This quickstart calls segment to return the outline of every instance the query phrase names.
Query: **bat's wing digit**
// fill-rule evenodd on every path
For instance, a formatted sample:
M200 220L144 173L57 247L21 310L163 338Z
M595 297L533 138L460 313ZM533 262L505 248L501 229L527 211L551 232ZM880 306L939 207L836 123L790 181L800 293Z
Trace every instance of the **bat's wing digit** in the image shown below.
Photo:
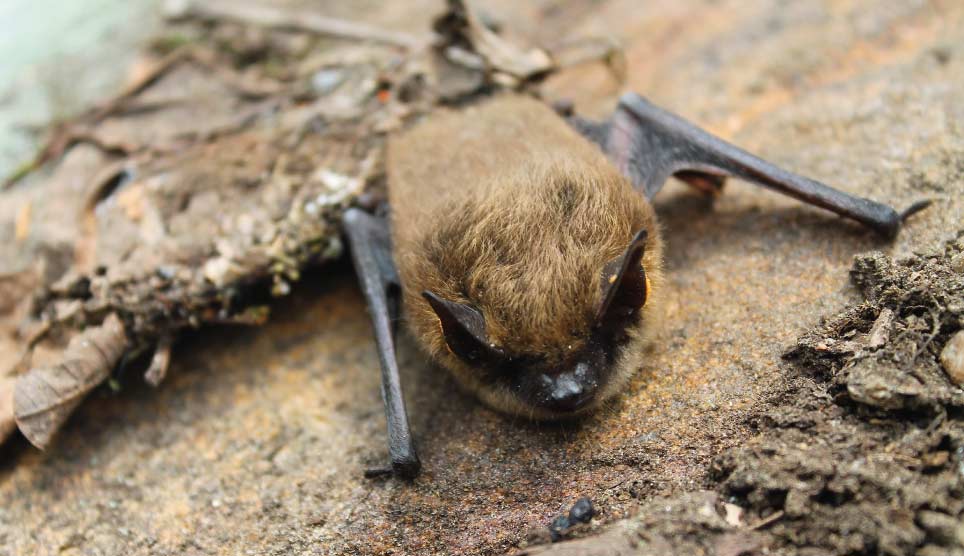
M755 183L855 220L888 237L896 235L901 223L900 215L891 207L871 200L850 195L808 178L786 171L710 134L681 118L656 106L637 94L627 93L622 98L610 121L602 124L583 121L573 123L579 130L598 143L619 168L647 198L651 198L661 189L668 178L675 175L705 191L719 190L725 176L732 176ZM598 139L605 132L605 141Z
M400 286L392 255L392 249L387 219L371 215L359 209L351 208L345 212L342 223L351 251L351 255L360 285L367 302L374 331L382 373L382 392L388 427L388 440L392 474L405 478L414 478L420 472L420 463L411 433L401 388L394 343L395 324L398 320L400 307Z

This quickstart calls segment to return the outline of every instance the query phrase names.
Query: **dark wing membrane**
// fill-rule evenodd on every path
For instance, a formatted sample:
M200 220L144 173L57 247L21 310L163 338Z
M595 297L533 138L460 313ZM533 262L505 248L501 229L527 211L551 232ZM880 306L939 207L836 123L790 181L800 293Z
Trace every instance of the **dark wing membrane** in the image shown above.
M578 117L570 120L581 133L598 144L618 167L647 198L655 196L669 177L675 175L693 184L707 189L718 188L724 176L733 176L768 188L857 221L887 237L894 237L901 226L901 217L892 207L867 199L850 195L811 179L790 172L767 162L699 128L676 115L661 109L634 92L622 95L618 107L609 121L598 124Z

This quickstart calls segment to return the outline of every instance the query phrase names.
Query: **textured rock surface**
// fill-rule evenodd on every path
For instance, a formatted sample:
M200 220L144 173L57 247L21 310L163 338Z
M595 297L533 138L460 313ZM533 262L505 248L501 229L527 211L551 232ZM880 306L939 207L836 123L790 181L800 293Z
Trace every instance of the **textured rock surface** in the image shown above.
M669 239L665 326L645 367L619 402L579 425L538 426L502 417L455 391L453 384L408 345L403 350L403 372L425 471L415 483L364 481L360 470L385 458L377 366L363 304L347 265L326 266L274 307L271 323L259 329L205 329L178 344L168 380L155 392L131 376L118 394L100 390L70 421L65 441L40 454L19 441L0 448L0 554L258 554L501 553L524 544L528 531L544 528L582 496L590 496L599 514L582 534L639 512L645 525L667 496L666 514L692 517L696 525L668 536L696 535L695 547L726 555L755 550L761 539L741 529L720 542L706 540L736 526L707 511L720 501L700 490L717 486L710 462L728 449L763 434L755 417L786 384L789 367L779 356L801 333L856 298L847 278L854 255L878 248L899 255L936 247L959 228L964 215L964 104L964 5L953 2L874 2L684 1L649 9L629 0L492 4L490 13L513 33L541 42L610 32L626 41L629 87L772 160L845 189L904 207L923 196L936 198L935 206L914 218L892 246L832 216L737 182L712 206L682 186L670 185L656 203ZM551 80L548 94L572 98L592 114L611 106L615 85L603 69L585 66ZM941 530L940 516L929 516L918 530ZM767 451L755 444L742 457L749 461ZM921 538L900 538L893 547L915 546Z

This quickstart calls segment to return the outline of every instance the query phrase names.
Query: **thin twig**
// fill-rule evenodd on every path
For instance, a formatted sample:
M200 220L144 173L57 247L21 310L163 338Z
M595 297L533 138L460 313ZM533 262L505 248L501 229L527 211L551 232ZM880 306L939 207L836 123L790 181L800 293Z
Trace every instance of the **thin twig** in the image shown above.
M130 104L135 97L183 62L191 62L216 75L220 82L233 89L243 98L254 99L266 98L279 92L280 88L251 83L235 72L221 66L214 61L214 54L208 50L194 45L187 45L169 54L157 62L139 78L109 100L68 122L59 125L53 130L47 143L30 162L26 163L4 181L0 189L9 188L48 162L60 158L67 150L80 143L88 143L107 153L124 156L145 150L154 150L141 145L122 143L110 143L100 138L91 130L92 126L112 115L126 111L130 108L136 109L142 105Z
M777 521L782 518L785 514L784 510L779 510L768 516L758 521L752 525L748 527L751 530L757 530L765 527Z
M98 122L115 111L128 100L139 94L153 84L192 54L190 47L185 46L166 55L153 65L137 79L126 86L120 93L94 109L90 112L87 119L92 122Z
M408 49L415 49L428 42L410 34L382 29L361 23L327 17L308 11L285 10L266 5L253 5L236 2L227 2L215 0L207 0L203 2L190 1L178 2L176 8L169 10L169 17L178 19L185 18L220 21L227 20L245 24L282 29L293 29L340 38L370 41Z
M170 363L173 340L170 335L165 335L160 337L150 364L144 375L144 380L154 387L159 386L166 376Z
M934 300L935 306L930 309L929 313L933 322L932 329L929 335L921 345L915 349L915 351L911 360L911 365L915 364L918 358L929 346L940 332L941 322L940 313L936 300Z
M117 110L133 97L148 87L182 61L188 53L187 47L177 50L166 56L153 66L138 79L123 89L119 94L68 123L64 123L55 127L45 145L32 160L21 167L12 175L6 178L0 189L10 188L31 173L50 161L60 158L67 150L81 142L90 143L105 151L124 155L129 154L128 145L115 145L104 142L90 132L90 125L98 122Z

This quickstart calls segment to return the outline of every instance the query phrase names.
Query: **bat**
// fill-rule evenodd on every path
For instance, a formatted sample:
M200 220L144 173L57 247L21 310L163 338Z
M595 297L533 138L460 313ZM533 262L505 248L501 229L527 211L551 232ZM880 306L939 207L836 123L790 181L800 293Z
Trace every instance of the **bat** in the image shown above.
M345 212L342 224L371 317L382 374L382 394L387 418L390 467L369 472L413 479L421 470L403 399L395 351L396 326L402 314L418 345L466 389L497 410L536 419L564 419L588 412L619 392L639 365L662 285L662 242L651 200L672 175L704 191L719 192L727 175L750 181L854 220L889 238L896 235L903 217L887 205L848 194L772 165L706 132L633 93L627 93L609 120L599 122L561 115L537 99L510 93L465 108L440 111L388 140L388 209L373 214L356 207Z

